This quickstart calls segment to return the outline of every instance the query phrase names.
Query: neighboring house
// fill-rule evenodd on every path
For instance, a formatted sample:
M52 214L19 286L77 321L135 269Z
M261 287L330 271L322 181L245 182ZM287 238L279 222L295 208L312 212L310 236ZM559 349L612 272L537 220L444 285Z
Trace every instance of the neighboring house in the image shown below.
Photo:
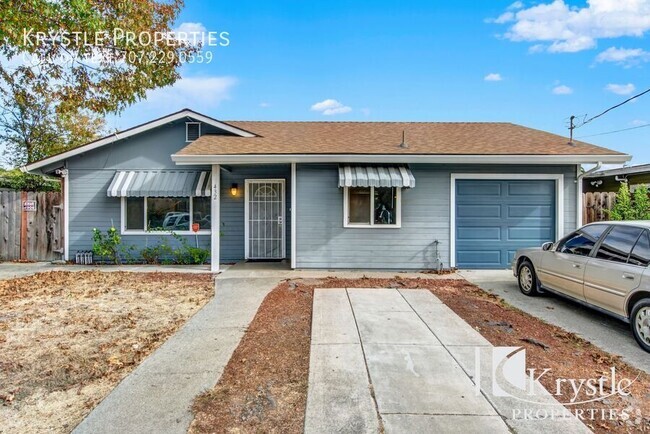
M455 266L466 268L506 268L516 249L556 239L580 225L581 194L580 165L586 163L621 164L631 156L582 142L569 145L564 137L508 123L336 122L222 122L187 109L28 165L26 171L63 176L65 204L65 257L73 257L76 251L91 249L91 228L119 227L125 243L139 245L154 242L159 229L192 236L191 225L198 222L200 244L211 247L213 271L222 263L251 259L271 260L290 259L292 268L354 268L421 269Z
M596 171L585 175L583 179L583 188L585 192L618 192L621 182L627 182L633 190L634 186L642 184L650 184L650 164L639 165L605 170Z

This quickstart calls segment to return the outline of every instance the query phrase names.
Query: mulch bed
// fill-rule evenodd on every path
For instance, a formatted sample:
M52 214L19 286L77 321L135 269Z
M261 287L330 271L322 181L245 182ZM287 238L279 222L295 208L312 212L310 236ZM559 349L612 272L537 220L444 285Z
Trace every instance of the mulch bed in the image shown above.
M616 396L589 404L566 407L574 412L575 408L626 411L628 419L584 421L596 433L647 431L650 427L650 376L624 363L619 357L608 354L578 336L546 323L519 310L464 280L456 279L403 279L397 276L392 279L363 278L359 279L299 279L283 282L266 297L243 339L233 355L216 387L197 398L193 408L195 418L190 429L190 433L255 432L298 433L303 431L307 392L313 288L366 287L418 288L429 290L496 346L522 346L526 348L528 368L550 368L551 372L540 380L548 390L555 390L555 380L559 378L597 378L609 375L611 367L615 367L619 378L637 379L628 397ZM574 394L568 385L556 399L566 403Z

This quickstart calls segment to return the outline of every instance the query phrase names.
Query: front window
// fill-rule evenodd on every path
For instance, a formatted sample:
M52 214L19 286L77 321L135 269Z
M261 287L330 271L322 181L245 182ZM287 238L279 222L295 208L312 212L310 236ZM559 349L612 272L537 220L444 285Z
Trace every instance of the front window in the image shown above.
M177 232L190 231L194 223L199 224L199 230L210 230L210 217L211 201L209 197L196 197L192 198L186 197L130 197L123 200L125 219L124 228L126 232L160 231Z
M560 243L557 249L558 252L582 256L588 256L596 243L597 239L588 234L577 231L566 238Z
M392 187L347 187L345 191L346 208L345 227L399 227L400 223L400 198L401 194L400 189Z

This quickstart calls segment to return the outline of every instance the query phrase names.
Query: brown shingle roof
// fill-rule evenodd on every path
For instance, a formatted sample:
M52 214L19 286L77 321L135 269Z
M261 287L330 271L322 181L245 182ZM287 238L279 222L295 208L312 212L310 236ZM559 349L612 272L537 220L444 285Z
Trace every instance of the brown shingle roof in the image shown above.
M181 150L176 155L223 155L286 154L373 154L488 155L625 155L618 152L586 143L576 141L574 146L568 145L566 137L510 123L450 123L390 122L283 122L227 121L231 125L258 135L251 138L216 135L204 135ZM400 147L403 130L407 147Z

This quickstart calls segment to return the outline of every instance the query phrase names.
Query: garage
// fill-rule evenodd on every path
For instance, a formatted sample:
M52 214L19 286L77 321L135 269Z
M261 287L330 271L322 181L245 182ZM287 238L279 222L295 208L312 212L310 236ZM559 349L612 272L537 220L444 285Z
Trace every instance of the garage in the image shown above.
M523 180L493 179L454 179L455 193L454 219L455 255L457 268L472 269L491 269L508 268L516 250L520 248L539 246L545 242L555 240L556 228L556 180L546 179Z

